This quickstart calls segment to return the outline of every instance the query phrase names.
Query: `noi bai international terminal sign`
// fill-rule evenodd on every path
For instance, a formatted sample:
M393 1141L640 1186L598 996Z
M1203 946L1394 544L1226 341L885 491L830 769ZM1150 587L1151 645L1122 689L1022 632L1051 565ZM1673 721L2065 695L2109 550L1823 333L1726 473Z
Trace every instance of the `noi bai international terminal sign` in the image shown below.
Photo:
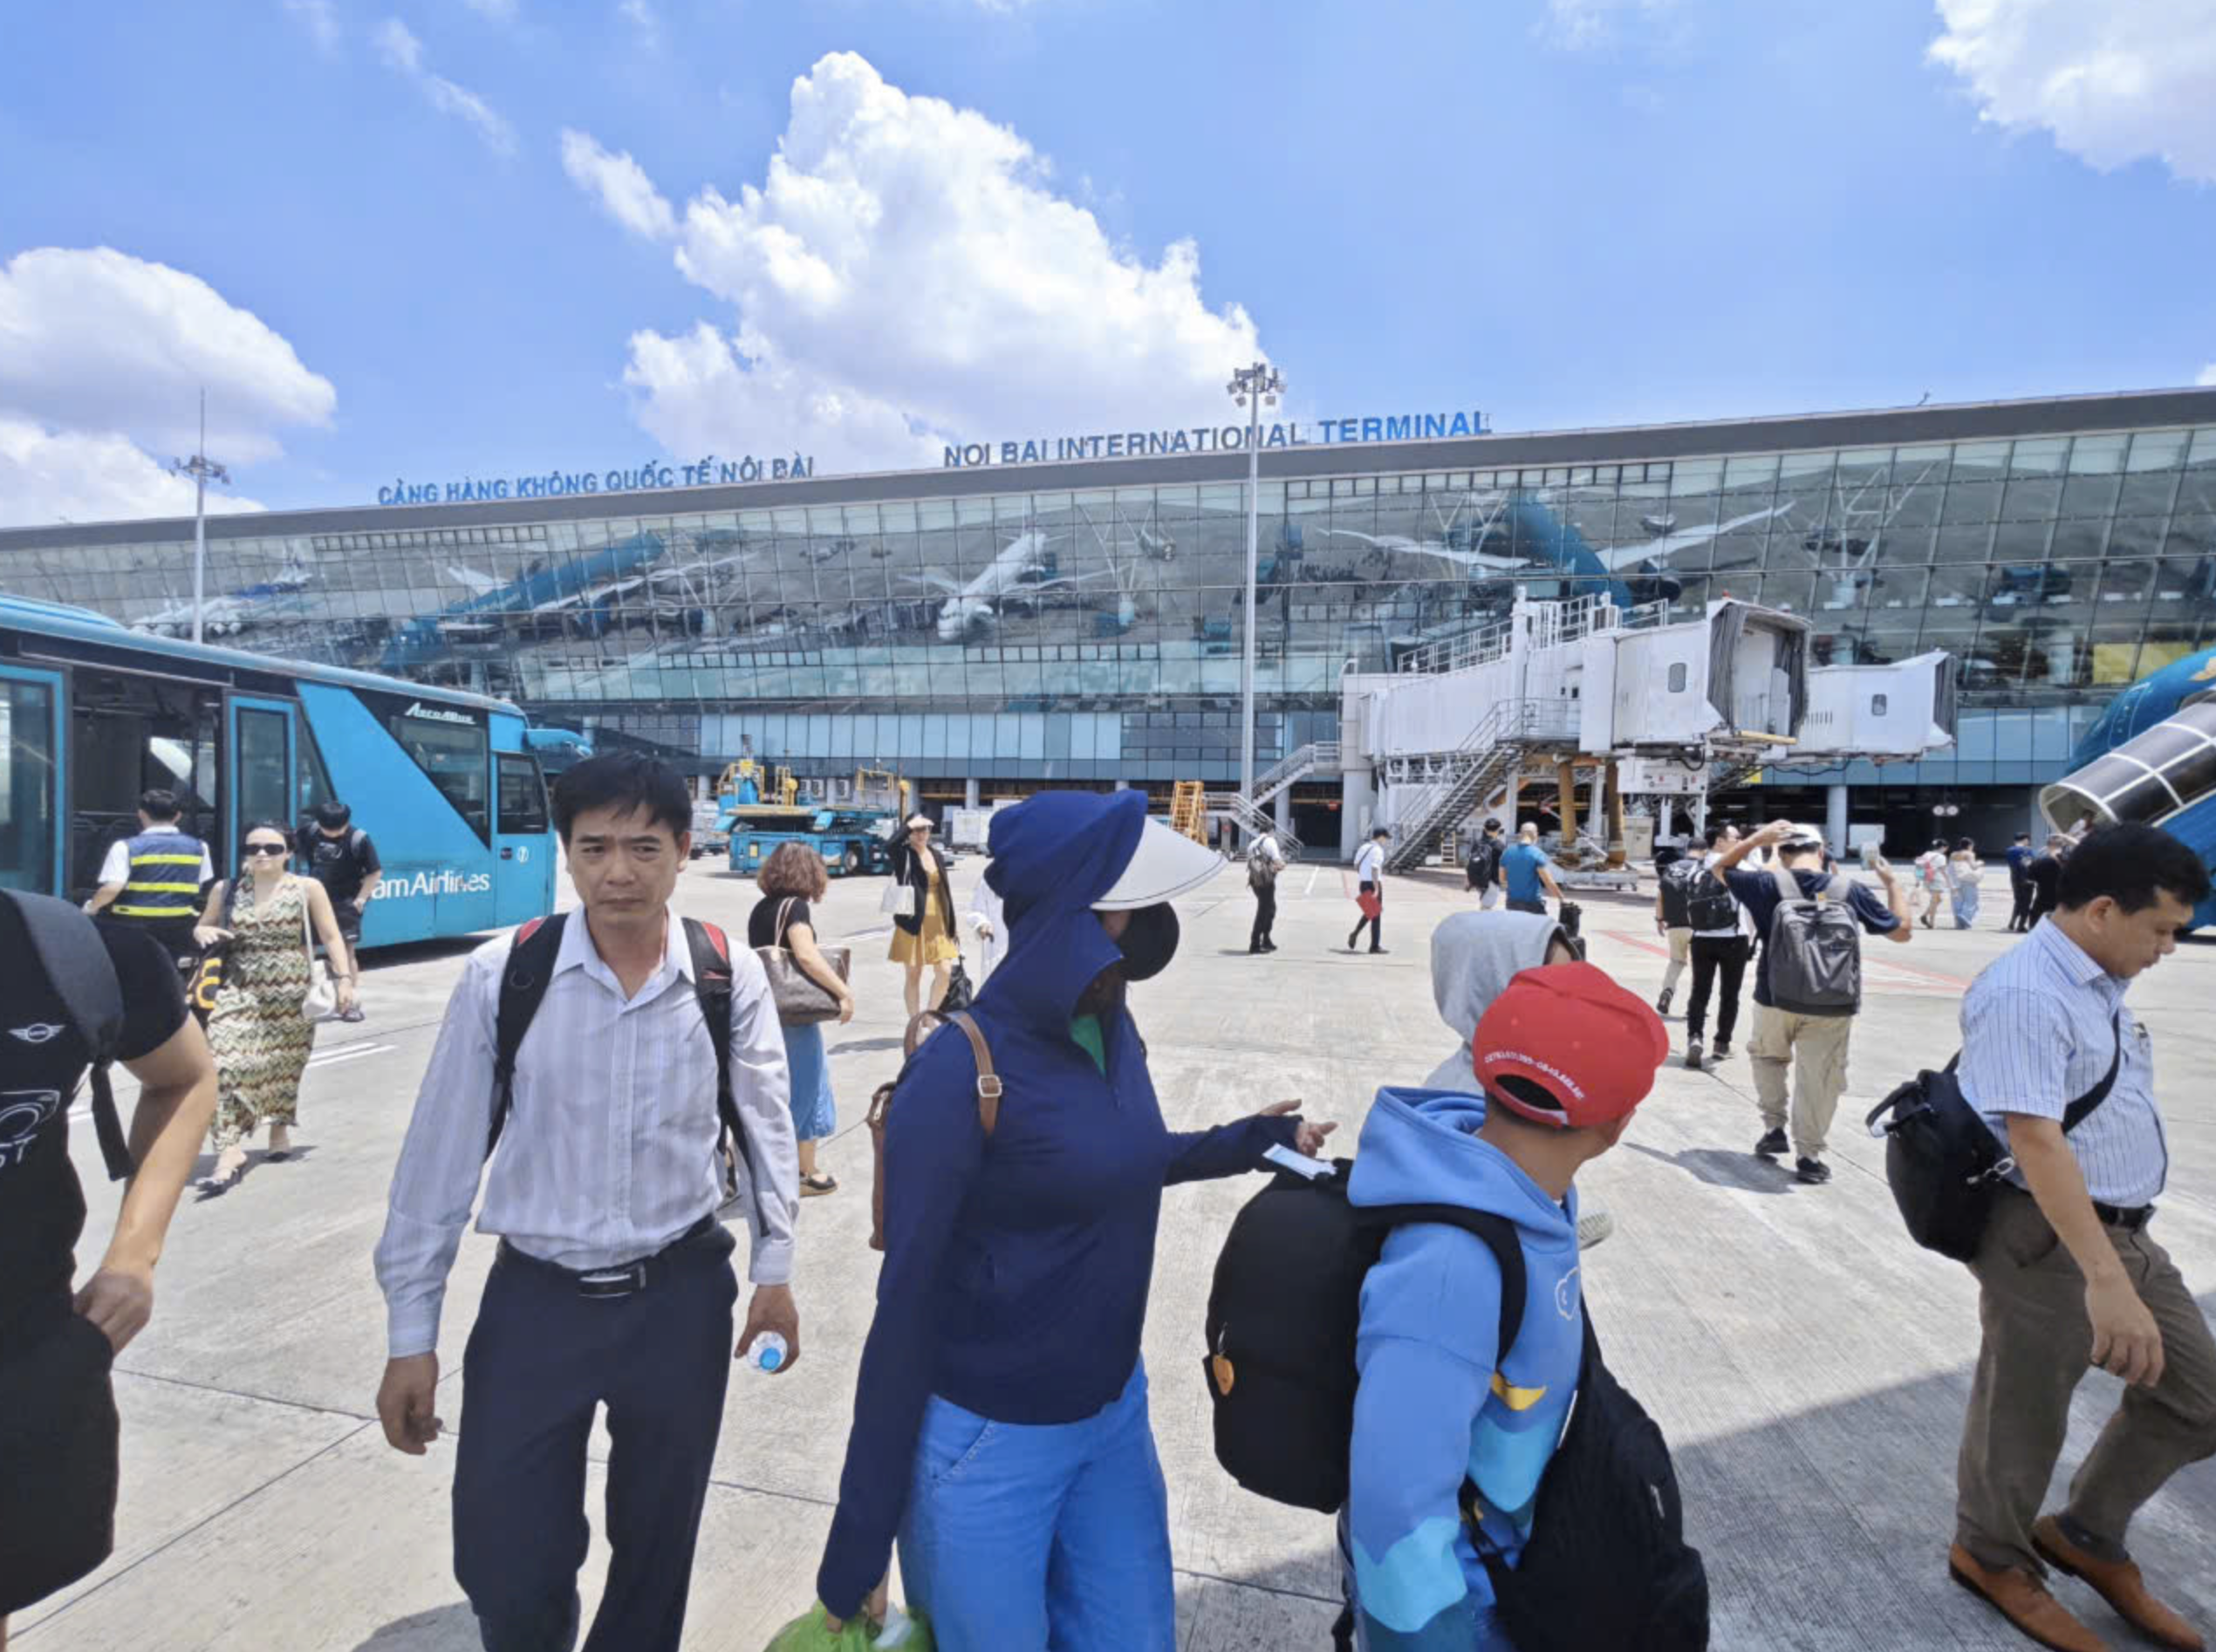
M1055 436L1021 440L945 446L942 462L945 468L974 468L1203 453L1244 451L1248 432L1244 423L1217 427L1202 427ZM1315 420L1312 425L1288 422L1261 425L1255 431L1258 448L1468 437L1489 433L1481 413L1457 411Z

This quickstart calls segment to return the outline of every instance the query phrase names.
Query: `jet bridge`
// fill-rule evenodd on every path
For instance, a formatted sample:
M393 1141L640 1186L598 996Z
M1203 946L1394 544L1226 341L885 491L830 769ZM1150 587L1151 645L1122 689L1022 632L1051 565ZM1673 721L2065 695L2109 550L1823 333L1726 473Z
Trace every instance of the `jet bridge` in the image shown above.
M1566 843L1577 843L1575 770L1591 769L1595 800L1609 795L1606 864L1623 866L1624 792L1653 788L1653 775L1669 775L1672 791L1706 793L1713 775L1788 761L1908 758L1951 743L1953 711L1952 659L1938 653L1894 666L1809 668L1804 618L1731 598L1711 602L1700 618L1671 622L1662 604L1624 609L1606 596L1551 603L1519 597L1508 620L1413 650L1392 673L1348 673L1342 680L1343 853L1378 824L1394 833L1389 866L1406 870L1474 816L1507 810L1519 786L1535 778L1558 787Z

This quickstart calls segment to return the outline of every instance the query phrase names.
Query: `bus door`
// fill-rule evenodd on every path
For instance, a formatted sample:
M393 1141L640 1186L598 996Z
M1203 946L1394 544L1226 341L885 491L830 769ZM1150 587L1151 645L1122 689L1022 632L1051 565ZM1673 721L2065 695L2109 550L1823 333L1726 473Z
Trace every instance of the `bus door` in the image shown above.
M495 752L496 769L494 881L495 898L494 925L507 927L553 911L555 857L545 785L538 763L530 753Z
M62 679L58 673L0 664L0 888L64 895L60 799L65 795Z
M229 704L228 817L231 829L228 838L211 845L219 877L235 876L238 847L250 826L259 821L279 822L289 835L298 828L296 776L298 756L298 707L291 701L233 694Z

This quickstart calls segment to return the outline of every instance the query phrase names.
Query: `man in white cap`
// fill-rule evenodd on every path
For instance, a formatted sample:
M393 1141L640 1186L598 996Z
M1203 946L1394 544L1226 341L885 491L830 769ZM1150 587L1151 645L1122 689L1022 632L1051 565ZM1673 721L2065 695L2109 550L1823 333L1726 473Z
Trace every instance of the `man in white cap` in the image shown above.
M1745 908L1764 943L1755 967L1754 1034L1748 1049L1764 1133L1754 1150L1767 1158L1794 1151L1795 1179L1811 1186L1829 1182L1831 1172L1822 1158L1830 1126L1845 1085L1852 1013L1806 1013L1779 1007L1772 993L1774 920L1792 884L1803 899L1843 902L1864 931L1905 945L1913 938L1908 896L1882 857L1874 868L1886 892L1883 902L1867 886L1823 870L1825 846L1821 830L1812 826L1779 821L1722 850L1708 870L1724 882ZM1739 870L1740 863L1751 853L1775 845L1778 852L1769 871ZM1789 1110L1788 1069L1794 1071Z

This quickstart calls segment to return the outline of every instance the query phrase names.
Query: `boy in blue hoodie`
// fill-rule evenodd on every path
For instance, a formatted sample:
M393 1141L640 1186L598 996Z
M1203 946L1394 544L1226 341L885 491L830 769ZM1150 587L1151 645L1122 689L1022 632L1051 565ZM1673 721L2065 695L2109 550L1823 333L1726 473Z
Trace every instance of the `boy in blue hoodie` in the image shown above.
M1529 1279L1522 1325L1504 1358L1498 1345L1501 1278L1494 1253L1476 1236L1448 1225L1410 1224L1390 1233L1362 1291L1350 1492L1341 1539L1351 1568L1358 1643L1365 1652L1488 1652L1513 1647L1497 1624L1484 1553L1515 1562L1530 1536L1538 1484L1561 1436L1577 1387L1583 1335L1574 1175L1583 1164L1617 1144L1669 1050L1666 1032L1654 1010L1590 964L1561 963L1522 970L1482 1014L1472 1041L1474 1094L1428 1089L1381 1089L1364 1124L1348 1192L1353 1205L1449 1204L1507 1217L1517 1227ZM1475 1533L1461 1511L1465 1479L1476 1488Z

